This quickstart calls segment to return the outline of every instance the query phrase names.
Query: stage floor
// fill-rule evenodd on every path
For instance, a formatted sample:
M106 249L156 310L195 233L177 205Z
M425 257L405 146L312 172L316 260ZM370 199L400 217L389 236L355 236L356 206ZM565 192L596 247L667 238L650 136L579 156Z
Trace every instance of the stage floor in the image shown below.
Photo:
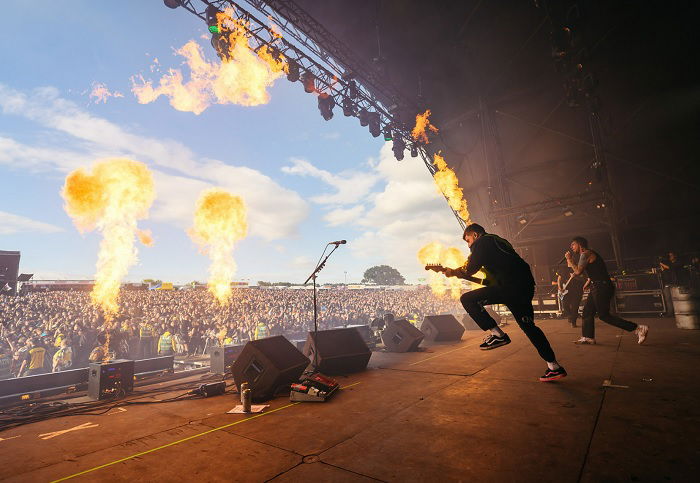
M700 332L676 329L672 319L636 319L652 327L646 345L638 346L635 336L598 322L598 346L577 346L572 343L581 333L562 320L539 321L570 376L554 383L540 383L537 379L546 367L516 325L506 327L513 343L491 351L479 351L482 332L467 332L460 343L430 345L425 352L398 354L374 352L367 371L339 379L345 388L327 403L289 403L288 398L278 397L263 414L254 416L225 414L239 402L234 394L206 399L113 409L105 415L66 417L23 426L0 433L0 478L12 481L50 481L71 478L88 481L478 481L589 482L608 481L692 481L700 472Z

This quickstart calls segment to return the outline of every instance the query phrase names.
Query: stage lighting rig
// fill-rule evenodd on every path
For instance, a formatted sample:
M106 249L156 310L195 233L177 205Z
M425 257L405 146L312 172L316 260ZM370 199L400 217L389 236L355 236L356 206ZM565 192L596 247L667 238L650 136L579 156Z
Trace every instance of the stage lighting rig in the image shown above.
M351 99L347 98L344 98L342 102L343 113L345 117L350 117L355 115L355 106Z
M369 130L372 136L376 138L380 136L381 132L380 121L380 116L378 112L371 112L368 114L369 120Z
M358 88L356 83L352 80L351 79L348 83L348 97L353 100L357 98L358 96Z
M312 93L316 90L315 86L315 82L316 78L313 73L307 71L301 75L301 79L304 87L304 91L307 93Z
M386 126L384 130L384 140L387 141L391 141L393 138L392 134L392 130L390 126Z
M297 82L300 78L300 71L298 63L292 59L288 59L288 68L287 79L291 82Z
M328 121L333 118L333 109L335 106L335 102L332 96L331 96L326 93L320 93L318 97L318 107L321 114L324 120Z
M364 127L368 126L369 122L369 113L366 108L362 108L359 112L359 118L360 124L363 128Z
M418 156L418 148L416 144L412 144L410 149L411 157L415 158L416 157Z
M398 161L402 161L404 158L404 154L406 146L404 140L400 137L394 137L392 149L395 157Z
M180 0L164 0L164 5L169 8L174 9L180 6L181 5Z

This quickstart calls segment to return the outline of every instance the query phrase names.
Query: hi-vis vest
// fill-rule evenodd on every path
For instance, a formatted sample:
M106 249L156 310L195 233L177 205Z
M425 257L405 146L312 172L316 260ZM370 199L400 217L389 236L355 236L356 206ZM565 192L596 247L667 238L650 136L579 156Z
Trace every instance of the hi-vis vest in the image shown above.
M66 347L58 350L54 355L53 360L56 366L62 369L70 367L72 363L72 351L70 347Z
M268 337L268 327L263 323L259 323L256 328L255 333L255 338L256 340Z
M158 348L158 352L160 353L168 351L173 351L172 335L168 332L166 332L159 338Z
M28 369L42 369L45 364L45 358L46 350L42 347L39 346L29 349L30 360Z

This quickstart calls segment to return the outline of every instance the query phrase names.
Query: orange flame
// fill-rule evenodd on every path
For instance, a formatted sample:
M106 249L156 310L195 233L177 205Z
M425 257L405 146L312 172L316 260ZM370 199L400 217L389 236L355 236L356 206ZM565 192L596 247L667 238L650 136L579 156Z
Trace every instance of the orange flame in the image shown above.
M101 308L108 322L118 311L118 300L120 284L128 272L129 267L137 262L137 250L134 244L138 220L146 218L155 196L152 174L144 163L122 158L113 158L95 163L91 172L81 168L69 173L62 190L62 195L65 201L64 208L80 232L87 232L96 229L102 233L103 238L100 244L94 286L91 294L92 302Z
M137 233L139 240L143 245L147 247L151 247L154 245L154 241L151 230L138 230Z
M465 264L467 259L459 249L454 247L446 247L438 242L431 242L421 248L418 252L417 256L418 260L422 265L433 264L438 264L450 268L457 268L461 267ZM439 296L445 295L449 289L451 298L457 299L461 296L463 289L463 280L455 277L446 277L441 273L430 271L428 281L433 293Z
M122 93L115 91L114 92L110 91L106 85L102 83L93 82L91 91L89 97L94 100L94 103L97 104L101 102L106 103L109 97L120 98L124 97Z
M426 144L430 142L428 138L427 131L432 131L430 132L436 133L440 130L436 127L430 123L429 118L431 114L431 110L429 109L422 114L418 114L416 117L416 124L411 133L414 140Z
M161 78L157 86L140 76L132 78L132 91L136 96L139 103L146 104L154 101L162 95L168 97L171 105L178 110L199 114L213 104L235 104L247 106L254 106L268 103L270 99L268 88L289 69L286 60L282 55L275 56L268 46L264 45L255 52L248 41L249 24L232 17L230 11L217 14L219 28L227 33L225 39L220 45L228 45L227 60L220 62L209 62L205 57L199 44L192 39L175 52L183 57L190 71L190 79L186 81L180 69L170 68Z
M452 169L448 167L446 162L439 152L434 155L434 164L438 170L434 175L434 179L437 186L443 195L447 198L449 206L467 223L470 223L470 215L468 209L467 203L463 196L463 189L459 187L459 181L456 174Z
M237 266L232 254L235 242L244 239L247 234L247 211L243 199L219 188L211 188L202 192L196 204L194 220L194 225L189 231L190 237L199 245L202 252L208 254L211 260L208 284L209 290L215 297L221 305L227 305L232 292L231 285Z

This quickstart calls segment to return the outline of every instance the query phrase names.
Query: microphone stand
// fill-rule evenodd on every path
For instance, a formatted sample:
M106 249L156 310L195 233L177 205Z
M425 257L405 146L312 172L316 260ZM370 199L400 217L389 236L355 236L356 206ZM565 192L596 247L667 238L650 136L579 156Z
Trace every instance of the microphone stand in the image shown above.
M315 345L317 342L317 338L318 324L317 319L318 315L317 308L317 286L316 282L318 273L324 268L328 259L339 246L337 243L329 254L323 257L327 249L330 244L327 244L316 267L311 274L306 280L303 285L308 284L309 280L313 280L313 303L314 329L313 340ZM312 365L314 371L316 371L317 365L317 358L318 348L314 347L314 355Z

